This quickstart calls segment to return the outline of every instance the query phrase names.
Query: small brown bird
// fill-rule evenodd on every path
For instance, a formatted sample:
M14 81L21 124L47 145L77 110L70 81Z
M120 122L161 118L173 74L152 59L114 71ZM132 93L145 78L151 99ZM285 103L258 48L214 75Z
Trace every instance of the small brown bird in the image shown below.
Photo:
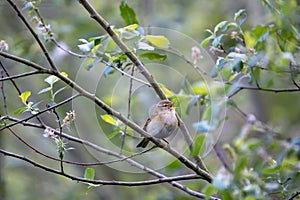
M166 100L162 100L156 104L152 113L151 113L144 126L143 129L156 138L165 138L175 133L178 129L179 122L177 118L175 109L174 104L172 101ZM136 147L140 147L145 148L148 144L150 140L147 138L143 138L137 145Z

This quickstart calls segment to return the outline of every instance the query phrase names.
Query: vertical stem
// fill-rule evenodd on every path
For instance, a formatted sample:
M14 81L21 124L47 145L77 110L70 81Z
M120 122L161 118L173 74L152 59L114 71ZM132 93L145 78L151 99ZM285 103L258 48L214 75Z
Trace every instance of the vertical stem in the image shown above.
M128 97L127 115L127 119L130 119L131 102L132 90L133 84L133 80L134 79L130 78L129 88ZM124 129L124 132L122 136L121 147L120 152L121 154L124 146L126 136L127 128L128 126L126 125ZM131 76L135 75L134 74L134 70L135 66L132 66L131 72Z

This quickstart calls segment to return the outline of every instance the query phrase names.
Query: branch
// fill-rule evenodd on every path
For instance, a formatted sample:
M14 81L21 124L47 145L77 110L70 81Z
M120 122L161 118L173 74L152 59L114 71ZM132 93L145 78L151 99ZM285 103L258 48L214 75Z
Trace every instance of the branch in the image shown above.
M9 125L3 126L4 127L0 128L0 132L5 129L12 127L18 124L20 124L40 115L45 112L49 111L64 104L69 102L70 101L71 101L81 95L77 94L73 96L68 98L63 101L59 103L49 107L39 112L28 117L16 122L8 124Z
M37 64L28 60L11 54L5 52L1 52L0 50L0 55L5 58L6 58L16 61L16 62L24 64L33 68L41 72L42 73L49 73L50 75L50 71L49 71L45 68L40 65Z
M16 12L18 16L25 25L32 35L40 47L44 54L47 60L50 65L51 69L57 71L57 68L54 63L50 56L48 51L35 32L29 23L18 8L15 3L11 0L7 0L8 2L15 11Z
M160 179L164 178L168 178L167 177L149 168L142 165L131 159L128 159L128 157L121 155L111 151L98 146L88 141L77 138L73 136L68 135L64 133L62 133L62 137L63 137L70 140L71 141L83 144L88 146L98 151L106 154L112 156L119 158L124 160L130 164L157 177ZM172 181L170 184L177 188L178 188L187 193L193 196L197 197L204 198L203 194L192 190L176 182ZM22 122L23 125L36 127L41 128L45 128L45 126L32 123L28 122ZM58 130L55 130L56 134L60 134ZM216 199L218 198L212 197L209 198L212 199ZM58 160L59 162L59 159L54 158L54 160ZM202 178L200 177L198 176L198 178ZM0 151L1 153L1 148Z
M289 92L300 92L300 88L266 88L250 86L244 86L242 85L238 87L235 92L234 92L227 98L231 98L242 90L256 90L270 92L278 93ZM225 83L228 85L232 85L232 83Z
M113 40L135 65L140 71L140 72L147 80L150 83L157 94L161 99L167 99L166 96L162 90L158 83L153 77L147 69L142 63L139 59L127 46L118 36L108 22L99 14L97 12L87 0L78 0L89 13L91 17L92 18L97 21L106 32L110 35ZM184 123L181 119L179 119L180 123L180 128L188 144L191 151L192 153L193 145L193 141ZM204 163L200 157L196 155L196 159L198 166L199 166L206 171L208 171ZM141 135L144 136L145 138L145 135Z
M31 75L40 74L43 72L37 71L30 71L32 72L27 72L20 74L14 75L7 77L0 78L0 82L3 82L7 80L11 80L24 77L30 76Z
M143 181L132 182L118 181L112 181L96 180L92 180L71 175L55 169L49 167L38 163L35 161L28 158L27 157L16 154L0 149L0 153L1 153L7 156L13 157L18 159L23 160L37 167L46 171L66 177L70 179L82 182L94 184L107 185L131 186L142 186L156 184L167 182L177 181L184 180L198 179L201 178L197 175L193 174L179 176L171 177L166 177L153 180ZM202 196L205 197L205 195Z

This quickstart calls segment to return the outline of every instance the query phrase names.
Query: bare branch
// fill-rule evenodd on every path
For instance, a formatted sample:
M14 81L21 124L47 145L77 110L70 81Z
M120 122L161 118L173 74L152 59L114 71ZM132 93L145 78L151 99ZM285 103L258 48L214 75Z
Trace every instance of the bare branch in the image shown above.
M37 64L28 60L11 54L5 52L1 52L0 50L0 55L6 58L16 61L16 62L24 64L33 68L39 71L45 73L49 73L50 75L50 71L49 71L40 65Z
M14 75L7 77L2 77L0 80L0 82L4 82L4 81L16 79L25 77L37 74L41 74L41 72L39 71L30 71L32 72L27 72L20 74Z
M23 15L19 9L16 5L12 0L7 0L8 2L15 11L16 12L18 16L25 25L32 35L40 47L44 54L52 70L57 71L57 68L54 63L51 57L50 56L48 51L42 42L39 38L38 36L29 23Z

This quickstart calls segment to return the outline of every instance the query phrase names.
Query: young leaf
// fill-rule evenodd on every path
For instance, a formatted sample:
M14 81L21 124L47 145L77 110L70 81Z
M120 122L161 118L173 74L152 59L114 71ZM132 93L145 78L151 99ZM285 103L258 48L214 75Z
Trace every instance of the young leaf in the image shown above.
M17 115L23 113L27 111L27 107L20 107L22 108L19 108L13 112L15 113L13 114Z
M146 35L145 38L151 43L155 46L161 48L168 48L170 43L168 39L164 36L158 35Z
M203 48L206 46L207 46L208 43L215 38L212 34L211 36L210 36L206 38L201 42L200 47Z
M105 115L101 115L102 120L108 123L116 126L117 124L117 122L111 115L107 114L103 114Z
M219 30L223 29L228 22L227 21L223 21L219 23L215 26L214 30L214 34L216 34Z
M68 77L68 74L65 72L61 72L60 74L65 77Z
M21 99L24 105L25 104L26 106L27 103L26 102L28 98L31 94L31 92L30 91L26 91L24 92L19 96Z
M167 56L168 55L162 54L160 54L156 52L149 52L141 54L140 53L140 57L143 58L148 58L150 60L155 60L162 61L166 60Z
M122 1L122 2L119 8L120 8L121 16L125 22L127 26L128 25L135 24L139 24L134 11L125 1Z
M95 174L95 172L93 168L86 168L84 174L84 178L91 180L94 180Z
M137 24L132 24L130 25L129 25L123 28L125 30L131 30L132 31L137 29L139 25Z
M244 33L244 37L247 49L253 48L257 42L255 37L252 32L248 31L247 31Z
M94 41L92 41L90 42L78 45L77 46L81 52L86 53L90 52L91 50L94 46Z
M245 22L247 18L247 14L245 10L246 9L240 9L239 11L235 13L234 20L234 21L238 23L240 27L244 22Z
M49 85L53 86L52 85L59 80L59 78L53 75L48 76L45 80L44 78L45 83L46 81Z
M170 90L164 85L160 83L159 84L159 85L165 94L167 98L171 98L172 97L175 95L174 92L173 92Z
M141 50L146 50L153 51L155 48L152 46L144 42L140 42L137 44L137 48Z
M195 156L199 155L205 146L206 136L204 134L200 134L196 139L195 141L193 150L192 155Z
M221 40L224 35L225 34L222 34L220 35L213 40L212 45L212 46L217 47L221 44Z
M59 89L53 94L53 98L59 93L69 87L68 85L66 86L65 86Z
M45 88L39 91L38 94L42 94L47 92L51 90L52 88L53 87L48 87L46 88Z
M110 140L114 138L116 136L120 134L121 130L121 128L117 127L114 131L107 136L108 139Z
M114 67L109 66L107 67L106 68L103 73L105 77L110 74L114 73L116 70L117 69L112 68Z

